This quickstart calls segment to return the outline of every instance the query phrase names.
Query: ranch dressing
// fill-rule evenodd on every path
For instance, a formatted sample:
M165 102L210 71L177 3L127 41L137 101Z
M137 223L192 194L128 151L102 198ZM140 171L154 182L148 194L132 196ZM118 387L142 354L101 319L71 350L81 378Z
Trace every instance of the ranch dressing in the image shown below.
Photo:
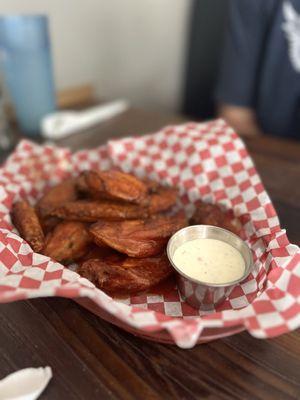
M173 261L177 268L185 274L190 277L206 283L219 284L223 284L231 282L241 278L245 271L245 262L239 251L227 243L216 239L202 238L192 240L184 243L175 250L173 257Z

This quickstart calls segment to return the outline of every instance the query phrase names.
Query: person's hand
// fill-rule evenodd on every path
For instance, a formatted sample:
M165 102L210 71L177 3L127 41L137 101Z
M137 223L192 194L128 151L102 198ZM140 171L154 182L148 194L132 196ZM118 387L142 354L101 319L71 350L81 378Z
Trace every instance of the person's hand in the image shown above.
M253 110L249 108L225 104L220 104L218 112L219 117L223 118L236 132L242 136L257 136L263 134L257 122L255 114Z

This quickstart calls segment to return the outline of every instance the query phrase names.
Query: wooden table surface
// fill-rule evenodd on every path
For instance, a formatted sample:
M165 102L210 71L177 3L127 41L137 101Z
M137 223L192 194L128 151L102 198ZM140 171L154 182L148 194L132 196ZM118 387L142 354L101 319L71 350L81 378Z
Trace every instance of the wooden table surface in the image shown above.
M55 376L40 398L45 399L186 399L300 399L300 333L295 332L270 340L253 339L247 332L196 347L190 350L183 350L171 345L163 345L141 339L101 320L72 301L65 299L53 298L19 302L1 306L0 319L0 378L13 371L25 367L50 365ZM286 228L291 242L300 243L300 144L265 137L245 140L265 185L272 198L281 220L282 227ZM61 145L69 146L73 149L91 148L103 143L109 138L154 131L167 124L182 122L182 117L133 109L91 130L61 141Z

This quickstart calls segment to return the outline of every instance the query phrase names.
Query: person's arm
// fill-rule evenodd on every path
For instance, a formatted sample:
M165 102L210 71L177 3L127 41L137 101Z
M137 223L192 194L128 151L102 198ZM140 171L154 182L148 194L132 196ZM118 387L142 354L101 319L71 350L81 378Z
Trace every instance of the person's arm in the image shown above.
M226 104L219 104L218 109L218 116L222 118L239 134L243 136L257 136L263 133L260 128L258 122L257 124L256 116L255 112L249 107L245 107Z
M236 131L242 135L258 135L262 133L256 118L255 109L256 104L257 88L259 81L259 72L264 43L264 39L268 25L268 16L265 5L268 0L229 0L229 12L225 43L220 75L216 93L216 98L218 105L218 112L219 116L225 119Z

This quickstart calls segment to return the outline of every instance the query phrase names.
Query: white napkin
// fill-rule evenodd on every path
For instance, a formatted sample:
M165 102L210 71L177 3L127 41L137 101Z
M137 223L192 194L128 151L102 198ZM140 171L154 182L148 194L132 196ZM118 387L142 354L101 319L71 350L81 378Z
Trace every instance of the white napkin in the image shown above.
M50 140L61 139L72 134L85 129L102 122L125 111L129 108L129 102L126 100L118 100L116 101L100 105L81 111L61 111L46 115L41 122L41 130L42 136Z
M28 368L17 371L9 375L0 381L0 400L34 400L38 398L48 384L52 376L52 370L48 365L47 367L33 368Z

